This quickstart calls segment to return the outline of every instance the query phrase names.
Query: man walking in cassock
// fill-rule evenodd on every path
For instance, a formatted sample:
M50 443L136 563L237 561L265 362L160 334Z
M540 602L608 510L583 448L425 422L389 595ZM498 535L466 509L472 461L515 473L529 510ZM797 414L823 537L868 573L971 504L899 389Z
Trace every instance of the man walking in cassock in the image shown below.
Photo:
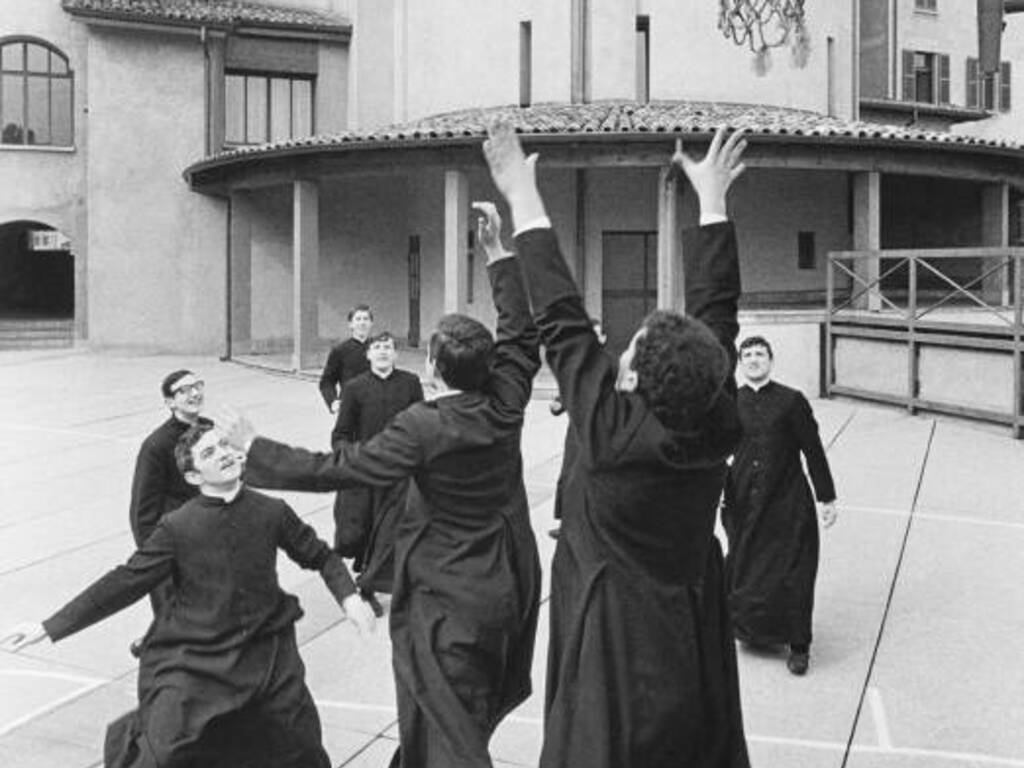
M319 389L323 400L331 413L337 413L342 388L347 381L369 369L369 362L366 355L368 345L367 341L371 333L373 325L373 316L371 308L366 304L357 304L347 314L350 337L336 345L330 350L319 381Z
M424 399L419 376L396 367L397 352L394 337L385 330L369 339L367 353L371 369L348 381L344 387L336 424L332 437L332 446L368 440L382 430L395 415L411 405ZM341 514L350 525L360 545L353 568L359 574L358 583L365 596L371 596L375 592L390 593L393 580L395 526L405 507L409 481L404 479L387 488L361 488L338 492L342 499Z
M265 487L326 492L360 483L384 489L405 478L412 478L407 506L396 531L394 580L390 615L400 743L391 766L405 768L480 768L491 765L488 742L500 720L531 693L530 677L542 577L522 478L521 431L534 376L540 367L537 332L531 318L519 263L501 250L499 217L493 205L483 204L484 216L478 227L479 241L485 249L497 318L496 340L485 326L467 315L444 315L430 338L427 363L438 390L436 398L409 406L368 442L339 445L333 454L313 453L258 437L246 419L237 416L229 431L233 444L247 449L247 477Z
M699 197L702 227L686 233L683 251L687 308L692 317L666 311L652 312L637 331L618 364L602 349L557 242L536 185L533 156L526 158L510 125L494 125L485 149L493 180L511 207L518 258L522 263L542 342L578 442L578 458L561 492L563 520L553 563L550 610L551 624L541 768L745 768L749 764L742 724L735 650L724 599L721 551L712 532L729 456L739 435L733 375L739 274L734 233L726 218L725 195L741 172L742 136L716 133L705 159L698 163L683 154L679 144L672 163L681 167Z
M740 345L739 366L746 383L738 390L738 407L744 433L731 468L722 511L722 522L728 538L727 577L729 589L729 606L737 639L754 646L789 645L788 668L793 675L805 675L809 664L814 594L819 555L819 535L814 502L799 457L804 456L819 505L822 525L828 529L837 519L834 483L811 408L803 393L771 380L773 350L765 338L757 336L745 339Z

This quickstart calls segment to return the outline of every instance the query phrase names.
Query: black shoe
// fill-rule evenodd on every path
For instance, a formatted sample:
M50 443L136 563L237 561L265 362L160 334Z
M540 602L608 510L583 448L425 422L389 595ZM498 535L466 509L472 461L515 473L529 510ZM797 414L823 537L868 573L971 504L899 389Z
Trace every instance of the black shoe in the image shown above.
M561 533L560 528L553 528L548 531L548 533L551 538L556 540L559 539Z
M787 667L790 673L799 676L805 675L808 670L809 664L809 652L803 652L791 651L787 661Z

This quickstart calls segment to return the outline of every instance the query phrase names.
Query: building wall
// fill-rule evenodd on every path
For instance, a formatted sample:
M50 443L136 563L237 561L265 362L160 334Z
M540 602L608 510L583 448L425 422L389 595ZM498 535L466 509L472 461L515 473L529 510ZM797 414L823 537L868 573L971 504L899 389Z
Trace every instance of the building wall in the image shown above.
M532 22L533 56L533 103L569 100L572 71L570 3L552 3L535 0L482 5L453 0L418 3L401 0L354 0L356 9L353 42L357 99L353 128L365 129L463 108L519 103L519 25L523 20ZM765 77L755 73L749 49L737 47L718 31L718 7L716 3L690 4L666 0L588 0L587 91L591 100L636 98L636 16L643 13L650 19L650 98L765 103L827 112L831 106L840 117L853 115L852 1L812 5L806 20L812 46L806 68L793 66L788 47L773 51L771 69Z
M203 156L205 143L204 58L198 35L172 35L92 27L89 36L89 139L87 197L89 208L89 244L90 346L211 353L223 348L225 320L225 282L226 206L219 199L193 194L181 178L181 170Z
M88 214L86 191L86 163L88 135L87 112L87 35L79 25L74 24L58 3L6 3L0 16L0 36L31 36L52 44L67 56L74 75L73 115L74 125L73 146L69 148L43 147L17 147L0 144L0 191L0 224L16 220L31 220L57 228L70 238L75 264L76 296L76 337L83 338L87 332L87 316Z

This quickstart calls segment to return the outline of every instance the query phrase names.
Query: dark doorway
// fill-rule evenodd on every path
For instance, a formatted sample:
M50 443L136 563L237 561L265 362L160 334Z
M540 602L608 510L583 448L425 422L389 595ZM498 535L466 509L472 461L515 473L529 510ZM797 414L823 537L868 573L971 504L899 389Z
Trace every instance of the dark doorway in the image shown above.
M25 317L70 318L74 317L74 261L65 238L52 227L36 222L22 220L0 225L0 316L11 318Z
M643 319L657 306L657 232L604 232L602 238L602 318L603 328L608 337L607 346L610 353L617 356L624 350Z

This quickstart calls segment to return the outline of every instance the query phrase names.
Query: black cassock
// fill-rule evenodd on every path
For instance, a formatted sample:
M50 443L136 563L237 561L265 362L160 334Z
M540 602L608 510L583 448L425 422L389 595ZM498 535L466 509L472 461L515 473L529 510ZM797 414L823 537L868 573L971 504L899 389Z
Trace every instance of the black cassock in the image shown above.
M328 492L360 483L384 488L404 477L412 477L407 508L396 529L395 570L390 620L401 746L392 764L410 768L474 768L491 765L487 742L500 720L531 693L530 675L540 595L540 567L522 476L520 445L524 409L530 398L532 378L539 367L536 330L531 320L519 266L514 259L504 259L488 267L498 314L498 333L491 376L483 391L456 393L410 406L369 442L341 445L333 454L313 453L257 437L248 454L247 475L266 487Z
M818 501L827 502L835 500L834 484L810 404L799 391L771 381L757 391L745 385L738 391L738 406L744 432L730 472L722 517L729 543L727 570L730 609L737 638L756 644L807 644L811 643L814 590L819 554L819 534L814 501L801 464L800 453L805 457Z
M544 742L541 768L678 768L688 766L739 768L748 764L739 698L735 649L725 604L721 550L713 534L729 454L739 434L731 376L711 411L692 432L673 432L662 425L639 396L615 391L616 365L599 344L551 229L526 230L516 238L544 346L577 439L578 455L561 487L558 505L564 519L553 562ZM739 293L739 273L732 225L723 223L686 233L685 253L687 309L709 326L730 353L737 332L736 303Z
M395 527L405 507L409 480L404 479L387 488L358 487L338 491L334 507L335 529L335 548L341 555L355 557L354 570L360 573L358 583L362 589L387 593L392 592ZM387 377L378 376L371 370L358 375L344 384L336 425L332 434L332 448L344 443L366 441L381 431L395 415L410 405L423 400L423 392L419 377L408 371L394 368Z
M321 744L320 720L305 682L304 668L295 642L294 623L303 615L297 599L279 588L276 566L278 548L303 568L318 570L338 603L356 590L342 560L283 502L244 488L232 501L200 495L161 519L149 537L125 564L111 570L43 623L54 643L123 609L169 578L174 583L145 643L140 662L138 712L113 724L117 736L108 735L107 768L156 768L160 766L251 766L248 743L213 744L209 734L233 716L237 735L252 725L267 764L280 768L326 768L331 763Z

